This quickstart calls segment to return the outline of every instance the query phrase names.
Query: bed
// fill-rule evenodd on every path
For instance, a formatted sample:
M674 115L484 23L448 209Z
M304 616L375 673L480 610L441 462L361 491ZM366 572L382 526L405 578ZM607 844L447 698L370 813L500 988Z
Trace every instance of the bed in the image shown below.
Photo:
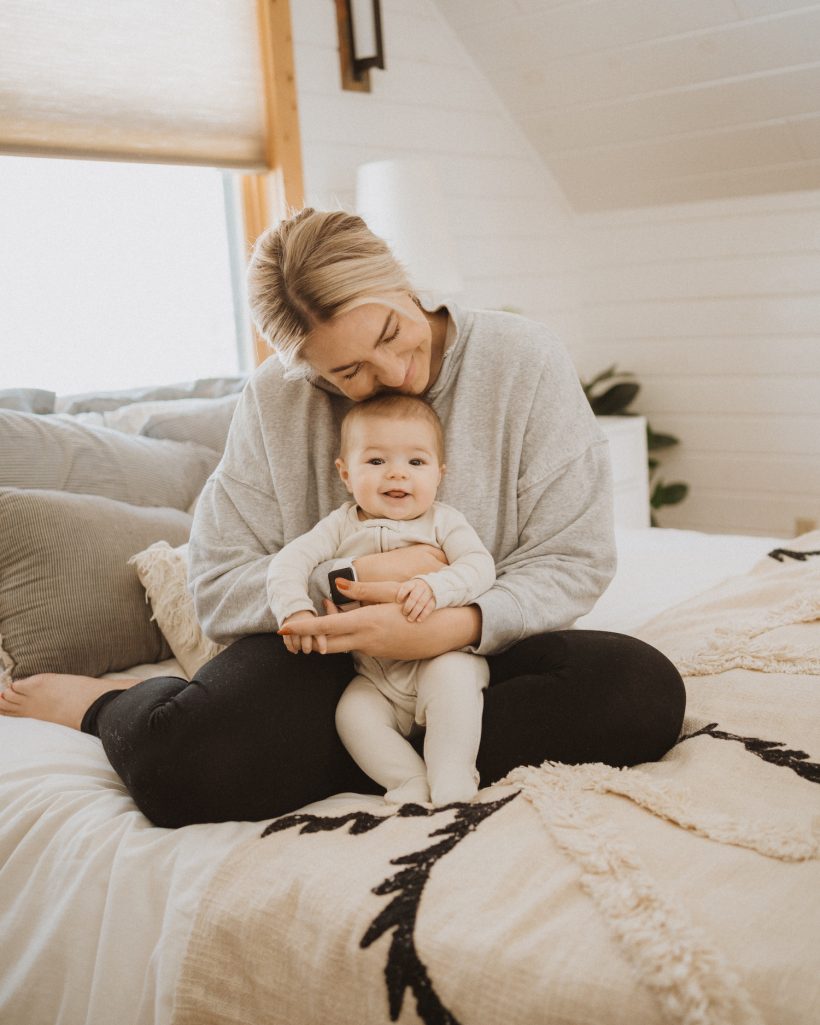
M369 1023L627 1025L647 1023L813 1025L820 1015L820 533L792 540L648 529L618 529L619 571L611 587L579 627L624 631L658 644L685 670L689 706L680 742L661 762L618 771L605 766L527 765L482 792L474 803L433 810L410 805L391 811L378 798L344 793L271 822L232 822L171 830L155 827L138 811L93 737L35 720L0 718L0 1021L5 1025L296 1025ZM184 672L208 644L180 622L178 585L184 550L173 538L148 544L139 567L140 581L176 657L107 672L110 677Z

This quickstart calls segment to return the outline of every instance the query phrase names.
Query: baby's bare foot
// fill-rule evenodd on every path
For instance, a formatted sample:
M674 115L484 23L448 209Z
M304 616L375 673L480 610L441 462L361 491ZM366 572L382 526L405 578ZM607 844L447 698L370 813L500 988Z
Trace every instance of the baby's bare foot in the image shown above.
M44 673L15 681L0 693L0 715L32 718L64 725L79 730L84 713L96 699L108 691L116 689L126 689L141 681L137 679L114 680L64 674Z

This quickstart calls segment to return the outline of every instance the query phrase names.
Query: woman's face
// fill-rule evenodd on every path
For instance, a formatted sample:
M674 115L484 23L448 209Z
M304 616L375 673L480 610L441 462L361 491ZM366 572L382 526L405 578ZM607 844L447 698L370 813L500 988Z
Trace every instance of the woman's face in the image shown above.
M395 391L415 395L422 394L430 384L433 349L432 330L427 318L406 293L396 293L388 297L397 309L378 303L368 303L348 311L313 329L302 349L302 355L317 373L335 386L351 400L360 401L382 391Z

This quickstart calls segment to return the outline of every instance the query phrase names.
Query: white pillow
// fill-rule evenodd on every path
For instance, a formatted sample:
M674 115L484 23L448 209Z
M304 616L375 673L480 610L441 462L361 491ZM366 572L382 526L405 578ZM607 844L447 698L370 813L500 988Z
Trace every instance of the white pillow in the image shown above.
M192 597L187 587L187 544L172 548L167 542L159 541L133 556L128 562L135 566L153 610L153 618L189 680L201 666L223 650L224 646L212 641L204 635L196 618Z

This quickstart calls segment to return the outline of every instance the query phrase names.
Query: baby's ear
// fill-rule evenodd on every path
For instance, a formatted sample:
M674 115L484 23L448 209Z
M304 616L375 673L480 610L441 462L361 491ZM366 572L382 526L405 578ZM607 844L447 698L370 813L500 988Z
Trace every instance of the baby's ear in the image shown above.
M352 489L349 480L349 471L345 462L346 461L340 457L335 460L335 465L342 481L350 492L352 493Z

